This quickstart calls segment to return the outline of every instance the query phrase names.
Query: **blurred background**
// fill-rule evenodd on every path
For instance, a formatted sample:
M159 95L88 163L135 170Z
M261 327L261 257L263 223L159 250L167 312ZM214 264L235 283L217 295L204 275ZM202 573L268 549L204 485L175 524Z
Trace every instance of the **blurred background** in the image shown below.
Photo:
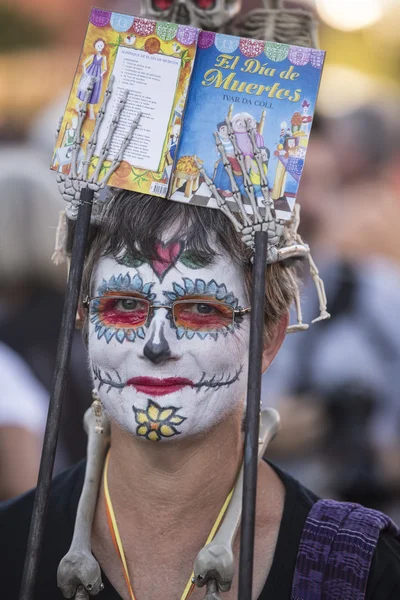
M358 502L387 511L400 521L400 322L400 245L398 227L400 220L400 0L289 0L286 5L312 7L321 22L320 46L327 51L327 61L299 199L302 209L302 234L309 243L327 289L332 320L312 327L309 332L288 337L282 350L264 380L263 403L279 408L284 425L268 456L319 494ZM18 0L0 5L0 329L0 371L3 383L0 393L0 501L35 486L61 317L66 270L50 263L59 213L63 207L49 166L57 125L66 103L93 1L85 0ZM81 417L92 400L80 332L76 332L63 415L56 471L74 463L86 454ZM303 304L306 323L318 316L318 301L312 280L304 264L303 281ZM139 0L101 0L95 5L120 12L139 14ZM244 13L262 2L244 0Z

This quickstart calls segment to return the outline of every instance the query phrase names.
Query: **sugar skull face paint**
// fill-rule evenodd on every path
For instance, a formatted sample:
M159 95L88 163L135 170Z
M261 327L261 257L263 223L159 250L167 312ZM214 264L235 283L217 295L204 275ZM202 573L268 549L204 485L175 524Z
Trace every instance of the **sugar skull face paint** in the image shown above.
M93 297L89 309L89 354L94 380L102 402L109 416L127 431L146 441L163 442L197 434L208 430L244 402L247 382L244 366L248 361L249 316L240 310L248 306L241 270L227 257L219 257L212 266L198 266L180 244L163 248L162 263L149 264L143 261L132 261L128 255L118 259L106 257L99 262L92 285Z

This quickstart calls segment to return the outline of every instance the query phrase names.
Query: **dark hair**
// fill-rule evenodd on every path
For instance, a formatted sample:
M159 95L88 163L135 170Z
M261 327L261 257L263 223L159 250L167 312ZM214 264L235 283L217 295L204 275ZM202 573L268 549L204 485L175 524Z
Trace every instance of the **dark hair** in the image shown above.
M222 127L227 127L227 126L226 122L220 122L219 124L218 122L217 128L218 132Z
M130 258L148 261L162 260L157 251L157 244L168 228L174 232L169 242L183 240L195 261L205 266L213 264L217 256L227 255L242 269L247 293L250 300L252 276L251 250L245 246L230 220L221 211L173 202L152 196L119 190L105 208L98 228L94 236L85 265L82 287L82 298L92 295L91 280L93 272L101 258L107 255L117 256L124 251L129 252ZM267 267L266 305L265 312L266 340L272 326L277 324L287 312L294 299L295 291L295 281L291 267L277 263ZM87 318L84 327L84 336L87 340Z

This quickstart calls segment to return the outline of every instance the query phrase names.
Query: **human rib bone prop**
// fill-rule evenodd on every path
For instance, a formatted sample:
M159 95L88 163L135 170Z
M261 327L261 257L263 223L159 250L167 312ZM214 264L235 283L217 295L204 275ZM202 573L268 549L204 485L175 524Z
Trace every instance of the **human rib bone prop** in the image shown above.
M160 0L142 0L141 5L143 16L154 19L158 21L165 21L202 28L207 30L220 31L226 27L240 11L242 3L241 0L216 0L210 3L209 8L205 8L199 0L173 0L168 8L165 8L165 3Z
M72 543L68 553L62 560L58 568L57 578L59 587L66 598L75 597L76 600L88 600L89 594L96 595L103 589L100 566L92 554L91 545L92 526L105 456L110 442L110 424L103 411L99 410L97 405L99 401L95 400L91 408L86 411L84 418L84 428L88 436L86 472L82 492L78 506Z
M100 192L107 184L111 177L121 164L125 152L139 124L141 113L136 116L122 142L119 151L112 161L104 177L100 177L105 162L108 158L113 137L120 120L121 114L127 104L128 91L125 91L120 100L109 128L107 136L101 148L97 164L91 176L88 177L89 168L92 162L98 141L98 134L106 112L108 103L111 96L114 80L112 76L107 87L102 105L97 114L94 130L89 140L85 159L79 165L78 152L82 142L81 132L87 113L88 102L94 83L94 78L87 91L84 101L79 109L78 123L72 148L70 175L60 174L57 179L58 187L63 198L68 204L66 210L67 217L71 220L76 220L79 207L81 190L87 187L94 191L95 202L92 217L92 222L97 224L102 207L98 203Z
M219 592L225 592L230 591L234 575L234 557L232 548L240 523L242 511L243 479L243 465L242 465L229 507L222 524L213 541L203 548L199 553L194 564L194 581L198 587L207 586L207 594L204 600L219 599ZM280 423L279 414L273 409L267 409L261 412L258 458L260 462L268 446L278 432Z
M227 117L226 122L229 136L234 148L235 157L241 169L244 180L244 188L251 204L252 215L246 211L242 196L234 175L232 166L218 133L215 132L216 145L231 184L233 197L240 212L235 213L228 202L219 191L213 180L209 177L202 165L198 162L199 169L206 183L213 194L219 208L230 220L236 229L242 236L243 242L254 251L254 239L256 231L268 231L268 248L267 265L292 259L305 259L309 262L310 273L316 287L319 301L320 314L312 323L330 318L327 308L327 301L324 284L310 252L309 246L303 241L298 232L300 221L300 207L296 204L290 221L277 218L271 196L267 177L265 173L261 150L256 143L255 131L250 120L246 121L247 131L252 142L254 157L256 161L261 180L262 206L258 206L258 201L245 162L244 156L238 145L231 121ZM300 293L296 284L296 299L297 323L288 329L289 333L306 330L309 326L303 323L300 299Z

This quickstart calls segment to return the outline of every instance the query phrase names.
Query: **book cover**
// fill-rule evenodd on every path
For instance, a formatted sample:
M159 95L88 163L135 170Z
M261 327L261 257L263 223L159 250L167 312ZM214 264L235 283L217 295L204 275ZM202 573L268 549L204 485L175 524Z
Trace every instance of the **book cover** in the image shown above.
M325 56L325 52L320 50L241 38L202 31L199 36L197 52L174 170L170 185L169 196L174 200L217 209L217 204L198 167L198 160L233 210L237 209L232 193L231 184L216 147L214 132L219 133L247 210L251 212L250 202L244 189L243 174L233 152L233 145L228 136L225 120L228 115L232 122L238 145L243 153L250 178L256 190L259 203L262 207L261 178L254 157L250 138L246 130L246 120L250 119L256 133L257 144L261 147L270 190L278 218L290 219L304 165Z
M107 183L112 186L159 196L166 196L177 144L179 138L190 79L195 58L199 29L141 18L94 8L91 12L89 25L52 159L51 169L67 174L70 172L72 147L77 129L79 109L85 97L91 78L96 79L88 104L88 112L81 131L82 141L78 161L78 174L85 156L88 142L95 126L95 118L102 104L110 76L114 76L113 90L98 137L98 141L89 171L89 177L97 164L99 155L120 98L128 90L127 104L123 111L110 148L109 159L103 166L100 177L105 175L136 115L141 111L142 115L139 126L125 153L123 162Z

